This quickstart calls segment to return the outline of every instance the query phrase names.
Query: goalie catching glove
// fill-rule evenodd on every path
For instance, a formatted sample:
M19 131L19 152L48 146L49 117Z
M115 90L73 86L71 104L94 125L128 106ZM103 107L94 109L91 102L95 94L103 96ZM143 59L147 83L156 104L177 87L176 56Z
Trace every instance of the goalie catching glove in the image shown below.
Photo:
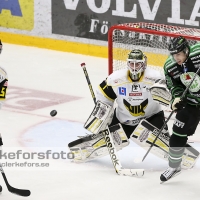
M155 81L155 83L151 88L150 86L150 91L152 96L154 100L165 106L168 106L170 104L171 96L171 95L166 86L165 80L164 80L159 79Z

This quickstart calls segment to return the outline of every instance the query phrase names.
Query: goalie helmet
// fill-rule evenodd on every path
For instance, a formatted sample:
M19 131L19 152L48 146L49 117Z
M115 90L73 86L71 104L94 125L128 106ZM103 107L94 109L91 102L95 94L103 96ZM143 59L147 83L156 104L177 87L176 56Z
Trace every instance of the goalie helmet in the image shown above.
M180 36L172 39L170 44L169 45L168 49L171 55L176 54L182 51L188 55L189 53L189 45L187 41L184 37Z
M1 40L0 41L0 55L2 51L2 45L3 47Z
M146 68L147 62L147 58L142 51L138 49L135 49L133 50L128 54L127 65L130 72L130 75L133 81L138 81L142 75Z

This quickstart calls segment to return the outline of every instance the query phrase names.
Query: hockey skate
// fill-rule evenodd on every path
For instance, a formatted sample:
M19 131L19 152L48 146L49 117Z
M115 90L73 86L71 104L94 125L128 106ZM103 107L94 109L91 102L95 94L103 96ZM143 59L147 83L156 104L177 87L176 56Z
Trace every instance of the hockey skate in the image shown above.
M167 168L161 175L160 177L161 183L161 184L178 175L181 173L181 167L180 166L176 168L170 168L172 167Z

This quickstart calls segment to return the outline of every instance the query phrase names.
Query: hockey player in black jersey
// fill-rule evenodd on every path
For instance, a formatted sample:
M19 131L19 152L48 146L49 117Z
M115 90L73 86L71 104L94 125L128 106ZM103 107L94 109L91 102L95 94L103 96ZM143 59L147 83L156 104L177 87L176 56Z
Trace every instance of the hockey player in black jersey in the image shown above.
M195 78L184 97L182 97L183 92L190 83L194 76L200 66L200 43L196 43L195 45L189 46L188 41L184 37L180 36L171 40L171 42L168 49L171 55L168 58L165 63L164 68L167 86L170 91L172 96L171 105L171 109L176 111L176 117L173 125L172 132L169 143L170 146L169 151L169 167L161 174L160 179L163 182L167 181L181 172L181 166L182 158L189 135L190 136L194 134L197 126L199 122L200 110L200 78L198 73Z

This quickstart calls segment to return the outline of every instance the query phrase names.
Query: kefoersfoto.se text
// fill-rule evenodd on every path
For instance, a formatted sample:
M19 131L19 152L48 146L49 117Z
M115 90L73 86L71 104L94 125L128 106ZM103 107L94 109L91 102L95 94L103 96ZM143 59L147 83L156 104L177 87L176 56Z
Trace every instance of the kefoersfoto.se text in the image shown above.
M0 159L12 159L10 160L19 159L42 159L72 159L74 158L74 154L70 152L66 152L62 151L58 152L53 152L52 150L48 150L45 152L23 152L22 150L18 150L15 152L4 152L0 151Z

